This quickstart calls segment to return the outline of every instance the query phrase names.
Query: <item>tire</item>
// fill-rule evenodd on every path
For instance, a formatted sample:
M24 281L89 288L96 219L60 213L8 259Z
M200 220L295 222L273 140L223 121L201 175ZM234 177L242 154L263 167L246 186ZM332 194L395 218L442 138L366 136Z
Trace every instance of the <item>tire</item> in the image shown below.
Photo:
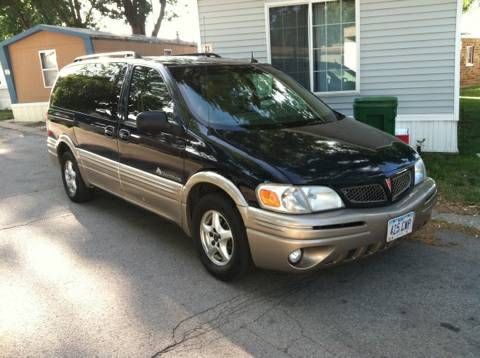
M192 231L195 244L201 261L207 270L215 277L223 281L231 281L244 275L251 267L251 257L245 227L241 217L231 200L220 194L208 194L203 197L197 202L193 212L192 225ZM226 238L231 235L231 239ZM214 220L218 217L218 221Z
M73 155L70 151L67 151L61 155L61 168L62 180L64 185L65 191L70 200L74 202L79 203L90 201L93 197L93 190L87 187L81 176L81 174L77 164L77 162Z

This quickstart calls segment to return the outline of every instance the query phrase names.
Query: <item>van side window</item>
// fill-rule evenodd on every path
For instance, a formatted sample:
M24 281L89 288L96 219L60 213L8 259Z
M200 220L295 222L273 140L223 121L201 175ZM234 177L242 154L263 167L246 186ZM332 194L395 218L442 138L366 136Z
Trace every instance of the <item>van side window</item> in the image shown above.
M126 69L126 64L122 63L90 63L71 67L66 70L61 72L51 96L51 104L54 106L82 113L99 118L113 121L117 120L118 105L119 101L121 88L124 80Z
M158 71L152 68L137 66L134 69L130 86L128 101L128 120L135 123L138 113L157 110L166 112L169 119L173 119L173 115L174 105L166 84Z

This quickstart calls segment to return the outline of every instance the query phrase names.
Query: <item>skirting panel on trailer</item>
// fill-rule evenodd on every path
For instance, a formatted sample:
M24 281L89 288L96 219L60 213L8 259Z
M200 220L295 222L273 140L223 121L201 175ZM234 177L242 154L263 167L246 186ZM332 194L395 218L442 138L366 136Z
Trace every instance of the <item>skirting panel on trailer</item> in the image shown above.
M7 109L11 108L11 105L9 93L7 88L0 88L0 109Z
M46 117L46 113L48 108L48 102L38 102L34 103L22 103L12 104L12 110L15 121L30 122L34 122L45 121Z
M409 130L410 144L415 147L418 141L423 141L422 150L428 152L439 152L458 153L457 134L457 129L458 121L454 119L454 114L441 114L433 115L399 115L396 120L396 129L406 128Z

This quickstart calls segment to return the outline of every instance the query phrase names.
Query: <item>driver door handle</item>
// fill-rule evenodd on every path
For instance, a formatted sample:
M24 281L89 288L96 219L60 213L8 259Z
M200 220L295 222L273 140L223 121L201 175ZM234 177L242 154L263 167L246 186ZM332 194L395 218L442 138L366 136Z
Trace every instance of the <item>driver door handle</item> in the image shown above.
M123 140L128 140L130 136L130 132L129 131L125 129L121 129L118 134L120 139Z

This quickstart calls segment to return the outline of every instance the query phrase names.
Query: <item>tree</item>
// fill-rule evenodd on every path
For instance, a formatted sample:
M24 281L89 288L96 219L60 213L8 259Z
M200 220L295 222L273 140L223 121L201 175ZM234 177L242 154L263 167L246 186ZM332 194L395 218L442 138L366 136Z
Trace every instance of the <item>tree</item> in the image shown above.
M44 23L53 24L57 24L57 18L51 13L43 13L39 12L33 1L28 1L22 0L18 1L14 0L0 0L0 38L3 39L10 37L31 27L37 24Z
M177 13L171 9L168 8L171 7L173 8L177 3L177 0L159 0L160 9L159 14L155 23L151 36L156 37L157 37L162 23L165 18L167 21L171 21L174 18L178 17Z
M464 12L468 11L471 6L475 1L476 0L463 0L463 12Z
M97 24L95 19L99 17L94 15L103 13L111 0L0 0L0 38L4 39L23 31L35 25L40 24L60 25L87 28L96 28Z
M133 34L146 34L146 21L149 15L153 14L153 1L158 1L158 11L151 36L157 36L163 22L177 17L174 7L179 0L0 0L0 39L5 39L38 24L44 24L68 26L84 28L97 28L97 22L101 15L116 19L124 19L131 27Z
M114 19L123 19L130 25L133 34L146 35L146 21L148 16L153 13L153 0L112 0L111 2L113 6L104 6L108 9L102 13ZM155 0L158 1L159 9L151 36L156 37L161 27L162 22L165 20L169 21L178 16L172 7L177 4L177 0Z
M96 28L97 24L94 16L96 12L100 13L103 12L110 0L34 0L30 0L37 4L39 11L46 12L52 12L63 25L84 28Z

